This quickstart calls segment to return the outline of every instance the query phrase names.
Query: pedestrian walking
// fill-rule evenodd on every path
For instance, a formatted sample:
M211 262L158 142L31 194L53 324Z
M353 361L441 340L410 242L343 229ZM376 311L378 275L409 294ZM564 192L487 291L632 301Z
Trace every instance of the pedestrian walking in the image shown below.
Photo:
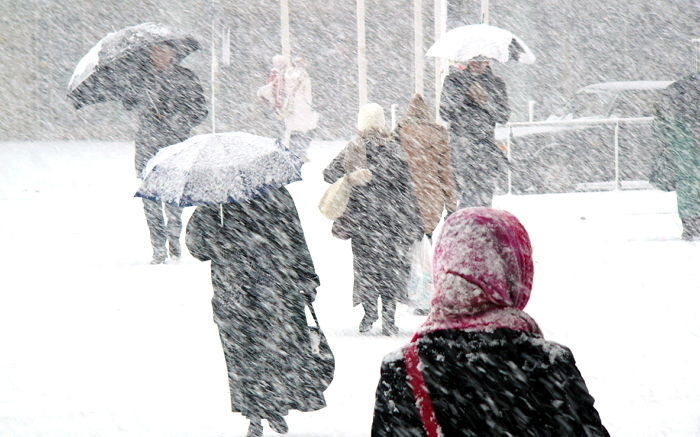
M452 214L457 208L457 194L449 142L449 135L447 129L434 122L434 117L430 114L430 110L424 99L420 94L416 94L412 99L409 105L406 116L397 126L396 130L401 146L407 157L412 182L423 227L423 232L429 236L433 233L442 216L443 209Z
M279 433L287 433L288 427L284 418L290 410L313 411L324 407L323 385L312 355L313 345L305 315L305 306L314 300L319 283L292 197L282 186L247 201L216 206L198 206L188 224L186 235L187 246L193 256L202 261L211 261L211 276L214 295L212 301L214 320L218 327L228 372L232 411L241 413L250 421L248 437L262 436L262 419L266 419L273 430Z
M681 237L685 240L700 240L700 104L700 73L694 73L677 81L666 89L662 101L657 104L655 131L660 149L655 155L657 159L650 180L667 190L675 190L677 195L677 206L683 229Z
M456 182L459 192L459 207L491 206L497 178L504 171L507 161L495 142L495 124L507 122L510 112L505 83L492 72L488 58L480 56L471 60L464 65L453 67L445 79L441 97L440 117L449 124L450 140Z
M569 348L544 339L534 318L523 311L530 296L534 271L531 246L527 232L517 218L506 212L487 208L468 208L457 211L448 218L436 243L434 262L435 293L429 316L408 345L384 358L377 390L372 431L372 437L441 436L608 436Z
M304 60L297 56L292 64L284 55L275 55L272 60L273 66L266 85L258 89L257 95L261 98L274 110L276 118L282 121L278 135L287 146L297 155L304 157L310 143L309 132L317 128L319 119L319 114L313 110L312 103L313 97L310 77L304 65Z
M335 237L351 239L354 272L353 305L363 304L364 316L358 329L362 333L368 332L378 317L378 300L382 305L382 334L394 335L398 330L395 324L396 303L406 301L406 284L409 268L408 253L412 243L421 237L423 228L416 209L416 201L411 185L409 171L404 154L395 138L385 131L385 118L383 109L374 102L361 107L358 116L358 134L332 162L324 171L325 182L333 183L345 175L351 178L352 189L347 207L343 215L334 221L333 230Z
M192 71L177 64L177 53L175 47L167 43L153 45L150 50L144 67L143 83L124 99L124 105L128 110L138 110L138 128L135 141L135 168L140 179L147 162L162 148L183 141L189 137L191 130L202 122L208 114L205 97L199 81ZM153 250L152 264L159 264L165 262L169 251L171 257L176 258L182 254L179 239L182 227L181 220L182 208L149 199L143 198L143 205Z

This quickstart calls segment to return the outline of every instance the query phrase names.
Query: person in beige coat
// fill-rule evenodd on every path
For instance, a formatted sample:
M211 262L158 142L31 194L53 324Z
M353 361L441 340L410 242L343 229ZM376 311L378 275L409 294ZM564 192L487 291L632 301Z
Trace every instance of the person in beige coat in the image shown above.
M421 94L416 94L410 102L406 117L398 124L396 131L401 145L407 156L411 179L416 197L418 210L422 220L424 233L430 236L439 222L444 208L449 214L457 210L457 195L449 143L449 134L447 129L434 122L428 106Z

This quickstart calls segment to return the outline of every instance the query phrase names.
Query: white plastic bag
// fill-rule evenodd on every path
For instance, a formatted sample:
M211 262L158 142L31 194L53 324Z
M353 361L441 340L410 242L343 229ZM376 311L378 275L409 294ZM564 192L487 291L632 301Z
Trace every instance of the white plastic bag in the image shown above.
M407 292L410 304L417 309L428 309L433 292L432 271L432 246L427 236L424 236L421 241L417 241L412 245L410 254L411 266L409 278L407 286Z

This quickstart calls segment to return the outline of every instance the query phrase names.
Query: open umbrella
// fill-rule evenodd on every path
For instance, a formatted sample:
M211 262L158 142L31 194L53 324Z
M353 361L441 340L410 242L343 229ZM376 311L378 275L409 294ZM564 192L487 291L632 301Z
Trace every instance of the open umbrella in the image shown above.
M444 36L434 43L428 51L427 56L435 57L464 62L479 56L494 59L504 63L511 59L526 64L535 63L535 56L523 41L509 31L498 27L485 24L476 24L457 27L447 32Z
M69 82L67 95L77 110L85 105L112 100L122 100L124 92L138 86L143 74L147 71L148 53L149 48L156 44L167 43L176 49L176 63L200 47L200 44L191 36L178 32L162 24L149 22L129 27L110 33L99 41L79 62Z
M135 196L164 202L181 207L199 205L212 205L247 201L269 190L283 186L301 179L301 159L282 147L278 140L242 132L229 132L195 136L177 144L163 148L149 162L144 170L142 186Z

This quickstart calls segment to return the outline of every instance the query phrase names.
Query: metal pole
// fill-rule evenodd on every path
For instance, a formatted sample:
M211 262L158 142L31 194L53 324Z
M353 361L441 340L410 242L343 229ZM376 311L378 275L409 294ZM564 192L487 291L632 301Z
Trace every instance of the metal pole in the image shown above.
M365 105L368 101L367 76L366 42L365 6L365 0L357 0L356 4L357 30L358 52L358 80L359 106Z
M215 20L212 18L211 29L211 96L211 117L212 133L216 133L216 103L215 88L217 64L215 41L216 32L215 31Z
M614 154L615 176L615 190L619 190L621 187L619 165L619 121L615 122L614 139Z
M424 68L423 21L423 4L422 0L414 0L414 66L415 88L415 93L423 95L424 93Z
M287 60L291 61L291 55L290 32L290 26L289 5L288 0L280 0L281 29L281 35L282 55L285 56Z
M391 118L391 128L392 132L396 127L397 123L397 112L398 104L394 103L392 103L390 108Z
M506 150L508 163L507 170L507 192L509 195L512 194L512 178L511 163L512 151L511 153L512 147L512 126L508 125L507 152Z
M490 0L481 0L481 22L484 24L489 24L490 20Z
M434 31L435 41L438 41L445 34L447 25L447 5L446 0L434 0ZM441 92L443 83L443 74L446 68L446 61L441 58L435 58L435 106L436 120L439 124L441 120L439 113Z

